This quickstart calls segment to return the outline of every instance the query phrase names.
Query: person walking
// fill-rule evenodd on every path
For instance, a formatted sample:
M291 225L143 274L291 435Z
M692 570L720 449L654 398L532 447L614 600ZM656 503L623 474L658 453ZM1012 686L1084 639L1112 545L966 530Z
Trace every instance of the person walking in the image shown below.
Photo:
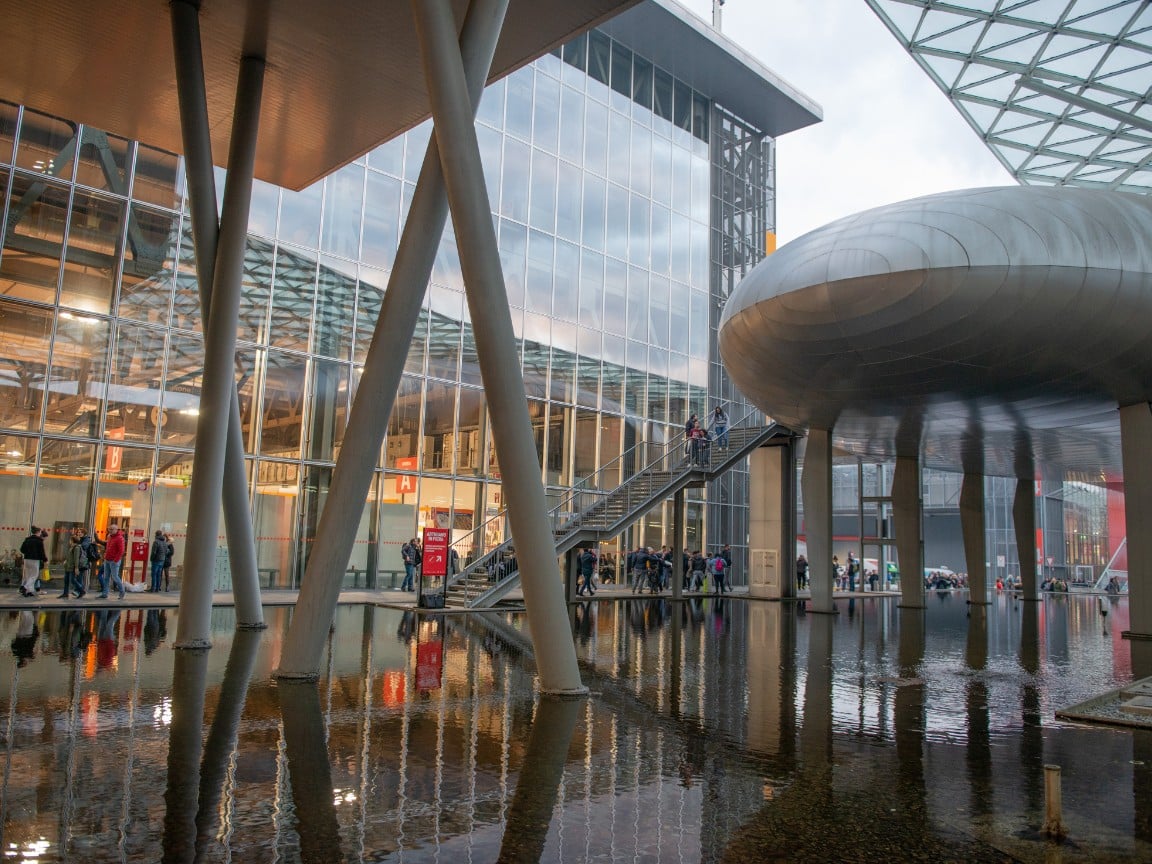
M856 592L856 584L860 569L859 561L855 556L854 551L849 551L847 561L846 575L847 579L847 590L851 593Z
M148 589L149 593L159 593L161 589L161 582L163 574L164 560L167 554L167 544L162 530L155 530L154 539L151 545L149 558L150 566L150 585Z
M417 563L416 559L417 553L417 538L413 538L403 545L401 550L405 571L405 575L400 590L405 591L413 591Z
M730 423L729 417L721 406L717 405L714 409L711 420L711 430L716 438L717 446L721 448L727 449L728 445L728 430Z
M116 588L119 593L119 599L124 599L125 593L125 587L120 577L120 573L126 546L124 536L117 524L109 527L104 553L104 569L100 580L101 588L100 598L107 599L109 585Z
M808 584L809 562L804 554L800 554L795 564L797 590L803 590Z
M163 577L163 589L166 593L169 589L170 572L174 553L174 545L169 534L165 534L164 537L166 549L164 558L162 571Z
M90 586L89 578L93 568L98 568L101 555L100 547L93 537L92 532L85 528L82 532L80 543L82 551L81 566L81 580L86 593Z
M731 592L732 581L733 577L733 562L730 544L725 544L720 554L725 563L724 572L725 581L729 592Z
M85 551L81 544L81 538L76 532L70 536L70 545L65 561L65 570L63 580L63 591L57 599L68 599L70 595L70 588L74 587L77 599L82 598L85 594L84 586L80 579L81 564L86 562Z
M690 561L690 568L691 574L690 589L693 591L700 591L703 585L705 576L705 560L700 550L695 550L692 555Z
M577 594L582 596L586 593L590 596L596 594L593 579L596 566L596 555L590 545L580 555L577 562L580 576L582 580L577 589Z
M47 560L44 539L46 532L42 532L37 526L33 525L30 529L30 533L21 544L20 553L23 559L22 572L22 580L20 588L21 597L37 597L39 592L37 586L41 570Z
M726 563L722 554L717 552L712 560L712 573L714 580L714 593L718 594L722 594L731 590L726 578Z

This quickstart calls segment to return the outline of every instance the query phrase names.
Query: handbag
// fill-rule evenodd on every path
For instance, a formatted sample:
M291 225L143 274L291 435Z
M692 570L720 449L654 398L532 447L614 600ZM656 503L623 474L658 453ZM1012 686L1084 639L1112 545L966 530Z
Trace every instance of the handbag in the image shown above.
M41 578L40 576L42 582L47 582L51 581L51 574L49 569L46 565L41 572Z

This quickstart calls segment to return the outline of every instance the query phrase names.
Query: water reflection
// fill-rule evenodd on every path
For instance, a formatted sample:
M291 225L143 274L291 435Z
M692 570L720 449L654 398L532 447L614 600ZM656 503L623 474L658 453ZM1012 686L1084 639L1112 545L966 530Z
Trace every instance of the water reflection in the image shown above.
M216 648L206 652L173 651L166 636L176 614L154 609L14 614L0 621L10 679L3 710L4 784L0 818L5 856L30 861L608 860L697 861L954 860L1103 861L1152 860L1152 734L1057 724L1052 711L1122 682L1131 670L1124 601L1104 617L1087 597L967 608L961 597L934 597L923 612L871 599L856 602L850 616L803 616L791 605L729 600L647 598L573 605L572 626L590 698L559 703L537 697L531 644L521 614L427 615L369 607L340 607L320 682L293 684L272 682L291 610L268 609L268 632L235 632L231 610L214 612ZM1035 834L1043 812L1042 764L1063 764L1065 811L1074 845L1055 850Z

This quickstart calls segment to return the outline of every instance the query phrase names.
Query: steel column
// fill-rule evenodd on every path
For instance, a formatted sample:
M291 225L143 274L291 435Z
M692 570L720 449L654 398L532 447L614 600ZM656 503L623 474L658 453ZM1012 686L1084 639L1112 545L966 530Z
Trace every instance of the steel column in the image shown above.
M438 136L433 129L404 228L345 433L289 630L277 675L285 678L318 677L322 653L339 595L339 591L385 434L402 373L449 209L439 155ZM472 0L459 39L474 117L491 64L509 0Z
M1022 600L1039 601L1036 559L1036 523L1035 500L1035 480L1031 477L1017 479L1013 505L1013 518L1020 568Z
M963 476L960 499L960 513L969 589L969 604L985 605L989 602L987 598L986 547L986 524L983 474L967 472Z
M682 600L684 571L684 547L686 496L686 489L681 489L675 493L673 501L673 520L672 569L671 576L673 589L672 594L674 600ZM680 613L678 609L674 614L678 616Z
M808 432L801 484L803 496L805 530L809 564L811 600L811 612L834 613L832 565L832 455L831 434L830 430L812 429Z
M1152 529L1152 451L1149 446L1152 441L1152 405L1144 402L1123 407L1119 410L1125 498L1125 511L1128 551L1128 579L1130 630L1125 633L1126 637L1147 640L1152 639Z
M209 647L214 565L231 402L235 390L234 359L245 250L265 63L263 57L243 56L240 65L216 261L214 270L210 316L205 323L204 346L205 355L188 515L189 528L180 602L181 611L175 648Z
M501 266L451 5L445 0L411 0L434 120L441 134L440 156L456 235L481 372L490 408L496 449L504 477L510 522L522 575L522 585L543 693L586 692L580 680L575 648L568 623L553 536L534 441Z
M899 605L905 608L925 608L925 596L923 584L924 568L922 479L919 452L910 456L897 456L893 479L892 498L896 548L899 559L901 599ZM882 559L878 566L887 566Z
M173 0L170 6L180 116L202 322L209 321L219 229L199 26L198 5L190 0ZM244 458L244 449L238 399L234 380L231 389L222 491L225 528L228 545L237 623L240 629L263 629L266 625L263 618Z

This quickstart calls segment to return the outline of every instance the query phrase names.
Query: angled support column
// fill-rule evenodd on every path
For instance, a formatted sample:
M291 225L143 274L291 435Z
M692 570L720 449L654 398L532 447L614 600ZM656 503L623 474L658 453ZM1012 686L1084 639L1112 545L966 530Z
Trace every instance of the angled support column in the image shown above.
M969 593L969 604L987 605L986 546L986 530L984 488L984 474L966 472L963 476L960 499L960 515L967 570Z
M1125 511L1128 551L1130 630L1123 634L1128 638L1147 640L1152 639L1152 407L1146 402L1119 408L1125 497Z
M324 646L338 599L342 576L346 568L387 426L447 216L448 206L439 154L438 136L435 129L430 138L353 405L289 630L277 675L286 678L318 678ZM458 46L464 62L473 114L478 106L509 0L473 0L466 15Z
M794 534L791 511L794 506L794 490L792 474L794 463L791 442L758 448L749 455L749 548L751 556L748 572L748 596L769 599L795 598L796 592L793 564L795 557ZM759 557L758 552L768 553Z
M893 480L892 498L897 550L899 561L901 597L899 606L903 608L925 609L925 594L923 584L924 561L923 544L923 511L921 474L919 453L909 456L897 456Z
M216 208L216 197L199 28L198 5L190 0L173 0L170 5L181 125L202 322L209 322L219 230ZM222 491L225 526L228 543L237 625L241 629L263 629L266 625L263 618L244 458L244 450L238 400L233 379L231 389Z
M434 121L439 132L440 153L483 380L490 407L494 441L502 471L512 534L515 539L525 602L543 692L556 693L583 693L574 644L568 624L555 548L528 409L497 246L451 5L447 0L411 0Z
M802 487L812 603L809 611L821 613L836 613L833 603L832 558L832 447L830 430L809 429L801 483Z
M231 406L234 390L234 360L247 228L249 214L265 63L263 57L243 56L240 63L218 247L214 271L210 315L205 324L205 357L188 514L189 529L180 601L181 612L175 648L209 648L214 563Z
M1035 482L1032 477L1017 479L1013 505L1013 519L1020 567L1022 599L1026 601L1039 601L1036 560L1036 524L1035 501Z
M672 580L672 595L674 600L682 600L684 573L684 547L686 496L686 490L682 489L675 494L673 501L673 507ZM679 616L679 611L675 611L675 615Z

